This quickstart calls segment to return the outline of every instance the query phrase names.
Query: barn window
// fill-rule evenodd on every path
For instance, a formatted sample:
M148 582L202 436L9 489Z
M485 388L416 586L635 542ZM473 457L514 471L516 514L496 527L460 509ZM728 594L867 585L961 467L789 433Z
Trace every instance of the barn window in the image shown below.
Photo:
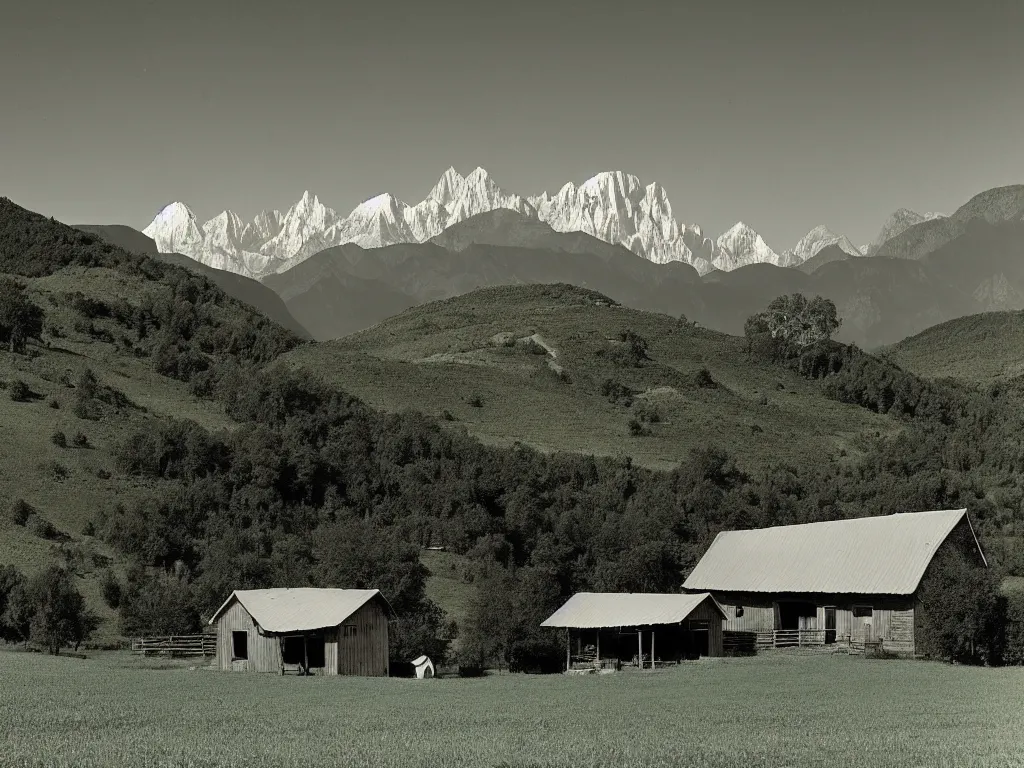
M872 606L860 605L855 605L852 610L852 616L860 618L870 618L873 614L873 610Z
M743 616L744 614L744 610L743 606L736 606L735 609L735 617L738 618Z
M343 637L352 637L356 636L357 630L357 626L354 624L344 624L343 627Z
M232 631L232 660L248 660L248 631Z

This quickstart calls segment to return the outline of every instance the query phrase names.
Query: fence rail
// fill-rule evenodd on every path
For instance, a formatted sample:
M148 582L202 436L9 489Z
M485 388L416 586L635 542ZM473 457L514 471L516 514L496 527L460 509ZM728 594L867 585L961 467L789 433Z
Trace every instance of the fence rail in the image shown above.
M153 655L161 655L182 657L195 656L212 656L216 654L217 635L210 633L195 635L185 635L158 637L138 638L133 639L131 645L131 651L144 656Z
M825 645L826 630L812 629L814 630L779 630L758 632L756 643L759 649L787 647L812 647Z

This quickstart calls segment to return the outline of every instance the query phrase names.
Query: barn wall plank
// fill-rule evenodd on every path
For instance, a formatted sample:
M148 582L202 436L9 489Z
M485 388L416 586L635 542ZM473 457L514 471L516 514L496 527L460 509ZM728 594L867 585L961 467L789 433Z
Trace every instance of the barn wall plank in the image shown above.
M219 669L226 671L245 671L278 672L281 666L280 640L275 636L269 636L262 633L240 602L235 600L216 621L217 633L217 653L216 664ZM248 661L232 661L232 631L246 631L248 635Z

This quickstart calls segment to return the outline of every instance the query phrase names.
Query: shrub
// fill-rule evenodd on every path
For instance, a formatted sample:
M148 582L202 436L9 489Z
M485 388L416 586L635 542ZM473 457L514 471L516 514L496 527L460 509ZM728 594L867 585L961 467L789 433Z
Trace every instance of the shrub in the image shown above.
M96 534L96 527L94 522L90 520L83 526L82 531L82 536L94 537Z
M83 432L79 431L74 436L72 440L73 446L81 448L86 448L90 447L90 443L88 438Z
M11 400L17 402L23 402L28 400L31 394L31 390L25 382L19 379L13 379L8 386L9 394Z
M65 433L63 431L57 430L51 436L51 442L56 446L63 449L69 447Z
M453 415L448 409L442 411L441 415L441 419L445 421L454 421L455 419Z
M48 406L53 409L60 409L60 404L59 400L55 397L50 397L47 402Z
M660 413L656 405L645 400L638 400L634 406L634 414L637 420L648 423L658 423L661 419Z
M646 427L638 420L635 418L631 418L627 424L630 435L635 436L645 436L651 434L650 430Z
M475 407L482 407L484 403L480 395L476 394L472 394L467 401L470 406Z
M24 526L35 511L33 507L22 499L17 499L11 505L9 509L8 516L12 523L16 525Z
M28 526L32 533L40 538L47 539L53 539L57 537L58 533L57 529L47 520L39 514L34 513Z
M702 367L694 376L694 383L697 388L717 388L718 386L707 367Z
M608 378L603 381L600 390L602 395L606 397L611 403L628 407L632 406L634 393L631 389L615 379Z
M121 604L122 592L122 588L120 583L114 574L108 570L104 574L100 581L101 592L105 603L112 609L117 610Z
M48 462L44 462L42 469L50 474L57 481L61 481L70 476L70 471L66 466L55 460Z

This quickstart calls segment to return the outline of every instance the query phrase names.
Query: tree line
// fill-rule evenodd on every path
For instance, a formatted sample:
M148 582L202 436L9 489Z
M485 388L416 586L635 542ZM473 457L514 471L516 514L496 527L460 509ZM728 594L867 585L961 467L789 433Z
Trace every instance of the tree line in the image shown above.
M998 569L983 574L961 603L977 647L989 662L1014 659L1005 600L998 593L997 575L1024 572L1019 538L1004 535L1020 524L1024 462L1020 410L1012 390L976 392L953 382L925 382L891 364L829 339L837 324L833 305L800 297L781 299L747 326L748 354L821 381L825 395L901 419L905 428L894 437L877 439L862 460L831 461L801 472L783 462L751 473L714 445L693 451L668 472L648 470L624 459L542 454L526 447L492 448L417 413L383 414L304 373L264 365L299 342L280 328L236 306L206 280L148 258L132 256L57 226L48 250L33 247L38 260L11 257L5 234L24 242L18 227L0 228L0 266L30 276L69 265L102 266L144 276L151 289L138 305L80 305L79 309L116 325L115 342L152 361L159 373L188 382L196 395L217 400L242 427L218 434L184 420L130 435L115 451L118 472L153 482L149 498L100 511L94 528L133 565L124 584L109 578L103 593L131 633L193 632L232 589L277 586L371 586L384 591L400 616L391 641L395 659L425 652L442 659L457 632L460 665L469 670L495 661L516 669L543 668L562 652L556 637L540 629L539 622L575 591L673 591L720 530L967 506ZM440 544L464 556L477 597L463 626L455 626L426 596L420 549ZM629 337L626 352L638 359L649 354L641 339ZM953 641L933 651L937 657L965 657Z

